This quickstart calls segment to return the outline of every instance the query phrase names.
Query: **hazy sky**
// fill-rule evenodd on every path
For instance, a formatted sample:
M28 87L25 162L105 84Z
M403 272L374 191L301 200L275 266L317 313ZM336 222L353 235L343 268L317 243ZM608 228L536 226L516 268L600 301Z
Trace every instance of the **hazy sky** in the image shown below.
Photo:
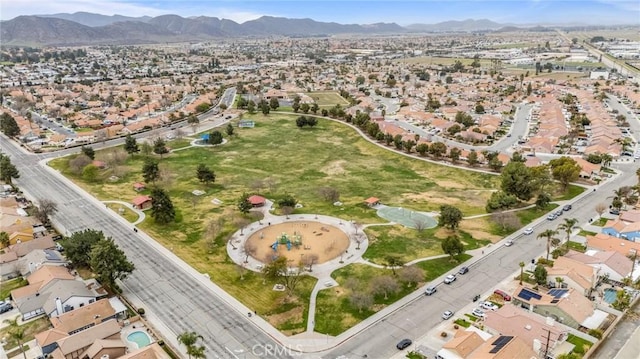
M575 22L591 24L640 24L640 0L517 0L483 1L477 0L465 1L447 0L443 1L431 0L412 1L352 0L341 1L329 0L301 0L279 1L260 0L248 1L224 0L68 0L0 0L0 19L6 20L22 15L49 14L65 12L70 13L82 11L111 15L116 14L131 16L174 14L185 16L207 15L242 22L266 15L296 18L310 18L320 21L332 21L340 23L356 23L395 22L401 25L416 23L433 23L450 20L479 19L484 18L503 23L562 23Z

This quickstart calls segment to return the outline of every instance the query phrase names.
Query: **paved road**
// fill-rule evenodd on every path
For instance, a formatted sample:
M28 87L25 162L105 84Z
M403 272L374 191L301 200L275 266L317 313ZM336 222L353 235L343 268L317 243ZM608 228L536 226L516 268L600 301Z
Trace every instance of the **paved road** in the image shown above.
M485 256L471 266L471 271L450 285L439 285L437 293L432 296L416 295L417 299L385 319L374 324L356 336L346 341L340 347L322 356L326 358L362 358L365 354L372 358L390 357L398 352L394 345L402 338L418 338L441 322L440 315L446 310L458 311L471 302L473 295L490 291L493 286L517 270L519 261L527 262L545 252L545 241L536 239L536 234L548 229L554 229L562 220L548 221L543 218L533 223L535 234L527 236L518 235L514 245L510 247L496 245L487 251ZM599 202L609 203L613 190L625 185L633 185L637 181L635 176L621 175L598 188L596 192L591 191L586 193L584 198L574 203L571 210L562 216L576 218L582 223L595 216L594 206ZM633 163L616 165L632 174L638 166Z

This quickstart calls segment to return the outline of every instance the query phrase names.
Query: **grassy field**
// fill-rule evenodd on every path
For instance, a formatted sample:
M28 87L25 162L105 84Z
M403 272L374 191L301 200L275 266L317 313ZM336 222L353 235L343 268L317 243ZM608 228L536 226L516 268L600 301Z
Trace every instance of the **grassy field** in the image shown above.
M375 211L365 206L362 200L375 195L385 203L418 211L436 211L442 203L458 206L466 216L483 213L485 203L498 180L496 176L471 172L413 160L372 145L346 126L332 121L320 120L317 127L300 129L295 126L295 116L256 116L249 118L257 121L254 129L241 129L223 146L207 148L195 147L175 152L158 159L163 176L158 184L167 189L176 208L176 222L160 227L149 217L138 226L201 272L208 273L213 281L286 333L296 333L305 327L307 301L315 279L309 278L300 285L292 297L271 290L274 283L264 282L259 274L246 272L229 260L225 250L226 238L238 228L239 222L250 220L238 212L236 204L242 193L258 193L272 200L291 193L303 206L294 213L320 213L366 223L381 223ZM138 193L133 190L133 183L142 180L141 170L144 157L140 154L102 171L96 182L87 182L69 168L69 157L55 160L49 163L100 199L129 201L139 194L149 194L148 190ZM200 162L207 165L216 172L216 182L208 187L195 179L195 169ZM330 186L340 191L341 208L318 195L318 188ZM439 244L423 242L420 255L439 252ZM104 161L110 152L98 151L96 159ZM206 194L196 197L190 193L197 188ZM185 143L169 142L168 147L177 148ZM204 230L210 223L218 229L212 232ZM118 180L113 182L106 180L116 173ZM212 204L214 198L223 201L221 205ZM473 238L484 238L482 234L473 233ZM416 254L407 254L406 259L414 259Z
M138 214L129 208L120 204L116 203L109 203L108 202L107 207L124 218L128 221L132 223L136 221L139 217ZM122 208L123 212L121 214L120 211Z
M461 255L457 261L452 261L448 258L441 258L419 263L415 266L424 270L425 281L411 285L400 284L398 291L394 293L388 293L386 300L383 294L373 295L373 305L359 310L351 304L350 295L354 292L366 292L370 290L370 282L375 278L381 276L395 276L391 269L381 269L362 264L352 264L333 272L332 276L340 285L336 287L320 291L317 297L317 307L315 323L315 331L335 336L356 325L365 319L405 296L424 284L440 276L471 257L467 255Z
M9 297L11 291L18 288L28 285L28 283L26 279L20 278L16 278L11 280L6 281L2 281L0 284L0 300L3 300Z
M338 104L343 107L348 106L349 102L342 97L336 92L310 92L305 94L313 99L317 103L320 108L329 108L333 107Z
M395 61L407 63L408 64L414 64L433 65L448 66L452 65L457 61L461 61L464 66L470 66L473 61L473 58L464 58L444 57L440 57L422 56L420 57L415 57L400 59ZM481 66L486 67L491 66L491 61L486 59L479 59Z

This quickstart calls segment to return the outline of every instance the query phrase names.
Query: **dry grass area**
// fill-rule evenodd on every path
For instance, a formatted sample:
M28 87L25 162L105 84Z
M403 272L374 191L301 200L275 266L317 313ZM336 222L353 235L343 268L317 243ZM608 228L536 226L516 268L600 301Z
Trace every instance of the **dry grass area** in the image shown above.
M491 233L491 225L489 217L480 217L478 218L461 220L459 229L470 234L472 237L485 239L495 243L503 239L501 236L495 235Z

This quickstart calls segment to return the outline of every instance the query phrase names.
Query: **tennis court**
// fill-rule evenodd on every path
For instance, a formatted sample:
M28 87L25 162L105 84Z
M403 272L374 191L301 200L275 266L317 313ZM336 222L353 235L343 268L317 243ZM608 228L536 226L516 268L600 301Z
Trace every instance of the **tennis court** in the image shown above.
M419 227L423 229L432 228L437 226L437 222L433 217L421 212L417 212L412 210L399 207L391 207L383 206L376 211L378 216L392 222L400 224L406 227L415 229Z

